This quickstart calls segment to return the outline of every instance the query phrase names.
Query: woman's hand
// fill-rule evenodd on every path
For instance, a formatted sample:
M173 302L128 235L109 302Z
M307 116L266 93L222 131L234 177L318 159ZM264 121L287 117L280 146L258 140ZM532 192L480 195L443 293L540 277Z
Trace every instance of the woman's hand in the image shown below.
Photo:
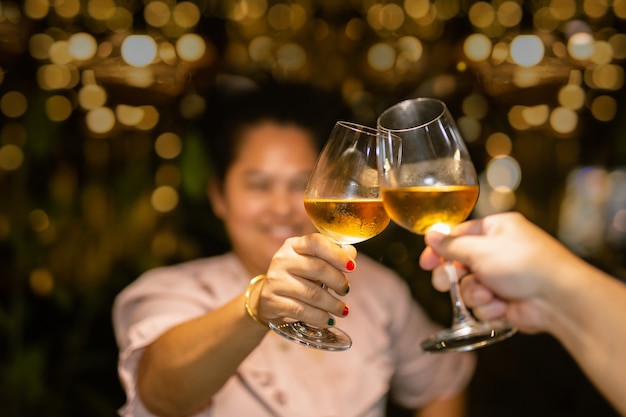
M356 249L350 245L341 246L318 233L298 237L288 238L273 257L264 280L251 303L255 303L253 307L261 321L268 322L275 319L288 319L306 322L317 327L329 327L334 321L329 314L339 317L347 316L350 308L338 297L349 293L349 281L345 273L353 271L356 267L355 258L357 254Z

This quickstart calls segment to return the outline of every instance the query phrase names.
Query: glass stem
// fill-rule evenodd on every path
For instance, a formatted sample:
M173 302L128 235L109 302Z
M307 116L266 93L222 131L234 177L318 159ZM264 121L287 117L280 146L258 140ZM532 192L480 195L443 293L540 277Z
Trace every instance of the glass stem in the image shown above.
M444 268L448 276L450 283L450 295L453 309L452 326L458 326L475 320L467 308L461 297L460 292L459 278L455 267L453 263L449 261L444 261Z

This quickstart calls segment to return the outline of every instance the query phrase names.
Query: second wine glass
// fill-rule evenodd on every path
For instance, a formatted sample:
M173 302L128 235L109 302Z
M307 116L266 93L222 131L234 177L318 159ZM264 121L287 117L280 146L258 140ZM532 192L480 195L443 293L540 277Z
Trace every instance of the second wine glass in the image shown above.
M381 139L380 144L379 169L381 177L381 187L384 205L393 221L412 232L423 236L430 228L449 233L451 227L463 221L470 215L478 198L479 190L477 174L461 136L445 104L440 100L429 98L419 98L401 102L384 111L378 118L378 127ZM476 321L465 306L460 295L456 267L447 260L443 265L450 279L450 291L453 307L453 322L451 327L431 336L421 344L424 351L462 351L475 349L509 337L517 330L504 320L485 322ZM401 150L391 138L399 136L402 142Z
M335 125L325 146L318 158L305 190L304 203L307 214L320 233L326 236L338 244L355 244L376 236L386 228L390 220L383 207L378 183L377 162L377 129L339 120ZM349 349L352 343L351 338L343 331L337 328L320 328L301 322L272 321L270 326L274 331L295 342L310 347L324 350L337 351Z

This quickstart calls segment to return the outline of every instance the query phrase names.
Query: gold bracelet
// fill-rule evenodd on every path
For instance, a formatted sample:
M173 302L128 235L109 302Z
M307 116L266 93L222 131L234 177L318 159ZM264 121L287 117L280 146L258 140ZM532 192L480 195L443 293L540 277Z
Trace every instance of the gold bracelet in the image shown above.
M266 276L265 274L261 274L251 279L248 285L245 295L245 308L249 316L257 323L267 329L269 329L269 325L261 321L254 313L250 307L249 303L251 290L254 284L264 279Z

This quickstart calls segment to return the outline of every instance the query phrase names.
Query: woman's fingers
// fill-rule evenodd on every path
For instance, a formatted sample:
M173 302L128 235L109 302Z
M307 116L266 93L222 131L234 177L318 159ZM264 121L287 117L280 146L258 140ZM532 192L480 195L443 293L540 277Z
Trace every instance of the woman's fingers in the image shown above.
M348 314L349 308L344 302L338 299L318 283L303 278L293 278L288 291L270 292L261 292L261 302L268 310L272 311L273 316L267 319L286 318L293 320L302 321L320 327L328 327L334 324L333 316L342 317ZM274 281L280 280L268 276L266 284L272 285ZM281 283L276 285L284 285Z
M350 245L340 246L318 233L305 236L287 239L284 245L274 256L267 272L260 302L262 304L261 313L265 313L267 319L289 318L287 319L304 321L320 327L328 327L334 324L334 316L341 317L348 315L349 307L336 296L349 293L349 281L346 273L356 269L356 249Z

